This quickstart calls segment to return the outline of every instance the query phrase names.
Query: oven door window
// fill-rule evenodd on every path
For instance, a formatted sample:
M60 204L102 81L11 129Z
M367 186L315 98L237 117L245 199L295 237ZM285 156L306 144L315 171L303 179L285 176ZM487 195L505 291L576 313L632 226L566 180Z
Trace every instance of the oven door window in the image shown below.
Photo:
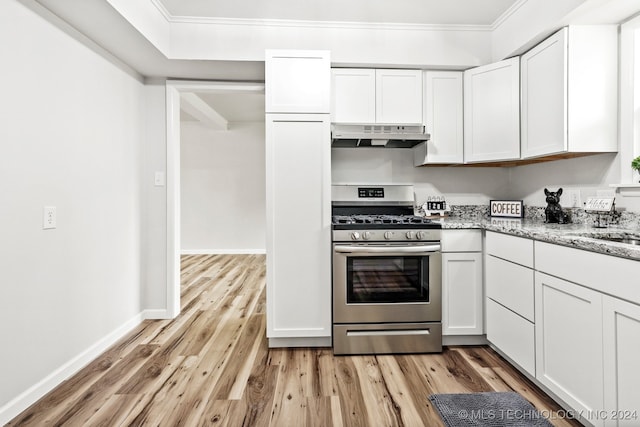
M429 302L429 286L428 257L422 256L367 256L365 257L347 257L347 303L354 304L365 303Z

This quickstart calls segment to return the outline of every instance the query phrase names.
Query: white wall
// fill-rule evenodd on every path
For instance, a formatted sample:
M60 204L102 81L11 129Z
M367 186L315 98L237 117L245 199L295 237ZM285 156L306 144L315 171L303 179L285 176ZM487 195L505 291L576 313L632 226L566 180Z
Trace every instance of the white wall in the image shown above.
M536 206L546 206L544 194L544 188L554 191L562 186L561 206L566 207L571 207L571 192L578 192L582 204L589 197L598 196L598 191L613 191L609 184L619 184L620 167L617 154L600 154L580 158L560 160L511 168L511 184L510 197L524 200L525 205ZM640 213L640 197L626 197L620 194L615 194L617 207Z
M524 2L506 19L492 31L492 60L497 61L524 52L562 26L569 23L563 20L572 11L582 4L586 0L567 0L563 1L551 0L532 0Z
M439 69L463 69L491 62L491 32L484 29L469 28L457 29L443 29L436 26L387 25L359 25L355 24L333 25L280 25L235 23L227 20L222 23L216 21L204 22L171 22L171 51L165 53L169 58L178 59L255 61L264 61L264 49L299 49L330 50L332 65L387 66L396 66Z
M595 197L598 191L615 191L608 185L619 183L620 168L617 154L603 154L507 168L493 167L434 167L430 166L414 168L411 150L403 149L357 148L333 148L332 153L332 184L352 184L363 183L414 184L417 202L421 204L429 195L443 195L450 204L459 205L472 204L487 205L490 199L504 198L521 199L529 206L545 206L544 187L554 191L562 186L564 193L560 203L565 207L570 207L571 192L576 192L580 197L581 203L585 202L587 197ZM617 207L640 213L640 197L631 197L615 194Z
M0 271L2 275L0 300L0 425L84 363L139 321L142 308L140 284L144 279L141 269L141 194L143 190L140 169L144 130L143 85L140 80L89 48L68 28L63 31L17 1L0 1L0 56L2 60L3 100L0 104ZM57 207L57 229L42 230L44 205Z
M184 253L263 253L265 249L266 218L265 207L265 127L264 122L252 123L231 123L229 131L217 131L193 122L181 122L181 248Z
M166 85L164 80L146 83L144 88L145 134L143 151L142 182L144 190L142 208L143 228L142 239L143 243L142 258L142 267L145 278L142 291L143 305L149 318L166 318L168 305L167 300L167 186L154 186L154 172L166 173L167 167Z
M413 184L415 188L417 203L422 204L430 195L444 195L449 203L457 205L472 204L488 204L490 199L507 197L509 173L507 168L477 167L413 167L413 151L408 149L364 148L333 148L332 153L332 184L355 184L364 183L397 184Z

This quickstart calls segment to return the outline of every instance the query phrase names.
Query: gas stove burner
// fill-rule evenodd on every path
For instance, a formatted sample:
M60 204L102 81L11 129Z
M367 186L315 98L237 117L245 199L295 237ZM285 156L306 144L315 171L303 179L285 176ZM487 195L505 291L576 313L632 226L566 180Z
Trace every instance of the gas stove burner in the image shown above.
M413 215L367 215L355 214L353 215L333 215L332 220L333 230L355 230L386 229L390 230L397 229L402 229L406 230L413 229L438 228L443 228L440 223L424 217Z
M353 215L334 215L332 218L333 225L354 225L366 227L368 226L385 225L419 225L432 224L433 220L426 218L413 215L366 215L357 214Z

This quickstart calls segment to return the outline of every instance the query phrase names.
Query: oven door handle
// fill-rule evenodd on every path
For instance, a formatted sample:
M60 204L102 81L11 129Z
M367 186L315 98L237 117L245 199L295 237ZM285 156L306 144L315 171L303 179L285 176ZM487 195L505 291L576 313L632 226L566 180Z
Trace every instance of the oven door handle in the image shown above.
M428 253L437 252L441 250L441 246L439 244L435 245L405 246L364 246L336 245L333 250L338 253L365 254L382 254L386 253L391 254L405 254Z

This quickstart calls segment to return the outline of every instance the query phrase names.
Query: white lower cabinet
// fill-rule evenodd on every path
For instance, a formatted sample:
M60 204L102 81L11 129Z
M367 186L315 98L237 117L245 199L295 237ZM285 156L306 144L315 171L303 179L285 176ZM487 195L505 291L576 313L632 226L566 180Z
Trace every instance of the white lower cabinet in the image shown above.
M640 426L640 314L640 288L634 278L640 277L640 262L544 242L530 240L488 231L485 239L486 321L487 340L522 369L535 376L535 380L563 402L585 425L623 427Z
M482 232L478 230L444 230L442 240L442 298L443 304L442 311L443 335L480 335L484 334L483 319L483 280L482 257Z
M322 346L331 344L331 237L330 186L331 182L330 161L330 123L328 114L266 114L266 153L267 273L267 335L270 347L291 346ZM292 217L291 211L301 214Z
M640 425L640 306L610 296L603 296L604 379L606 426L633 427Z
M443 269L443 335L483 335L482 291L482 253L442 253Z
M535 277L536 358L536 378L575 410L587 414L600 412L603 407L603 349L602 340L603 322L601 293L537 271ZM587 416L588 420L596 426L604 425L602 420Z

